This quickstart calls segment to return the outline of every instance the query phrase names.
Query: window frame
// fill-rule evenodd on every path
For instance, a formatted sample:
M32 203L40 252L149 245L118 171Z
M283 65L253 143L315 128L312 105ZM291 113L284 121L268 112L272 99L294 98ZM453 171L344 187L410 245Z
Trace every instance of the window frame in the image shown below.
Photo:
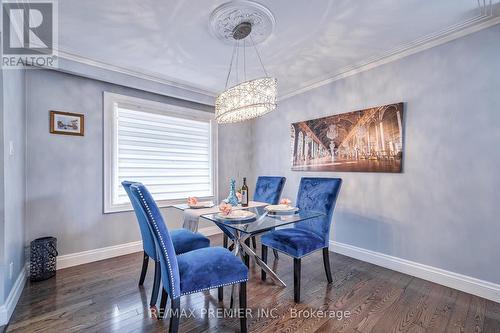
M212 196L200 197L199 200L215 200L218 196L218 181L217 177L218 169L218 127L216 122L214 113L149 100L135 97L108 92L103 92L103 116L104 120L103 137L104 154L103 159L104 178L103 185L103 212L106 214L133 210L131 203L119 204L113 203L113 191L117 178L117 135L115 105L126 107L139 111L146 112L198 121L209 121L211 133L209 145L210 149L209 163L210 167ZM181 199L163 200L157 201L158 206L162 208L186 202L186 197Z

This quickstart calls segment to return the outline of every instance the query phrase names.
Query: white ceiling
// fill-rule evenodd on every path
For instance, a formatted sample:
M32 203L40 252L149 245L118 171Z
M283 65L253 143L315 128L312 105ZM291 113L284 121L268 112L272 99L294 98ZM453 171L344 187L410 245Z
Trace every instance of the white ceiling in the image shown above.
M280 95L286 95L311 83L339 73L349 67L358 65L425 36L434 33L478 15L478 0L260 0L276 17L276 27L274 33L263 43L258 46L267 71L278 78ZM208 20L212 9L227 1L219 0L59 0L59 46L61 50L77 56L182 83L217 94L223 89L232 49L211 35L208 26ZM261 75L260 67L251 49L247 49L247 77Z

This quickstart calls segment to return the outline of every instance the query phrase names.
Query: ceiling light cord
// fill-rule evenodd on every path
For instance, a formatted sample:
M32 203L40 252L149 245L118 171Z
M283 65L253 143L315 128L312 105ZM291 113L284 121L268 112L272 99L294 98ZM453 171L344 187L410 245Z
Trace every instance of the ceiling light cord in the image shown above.
M225 84L225 89L227 89L228 84L232 68L235 53L236 47L236 43L233 47L233 50L230 63L228 72Z
M246 42L244 38L243 41L243 65L244 77L244 81L246 81Z
M236 83L240 82L239 81L239 56L240 40L236 40L234 44L230 63L228 73L226 78L225 89L227 89L229 83L233 65L235 62L235 69ZM260 54L255 44L251 35L248 35L249 38L257 56L262 69L264 73L265 77L269 77L261 58ZM243 73L244 81L248 80L247 79L246 68L246 38L243 39Z
M238 76L239 70L239 41L237 41L236 44L237 53L236 54L235 75L236 73L236 85L239 81L239 74Z
M247 36L249 37L252 43L254 49L257 55L262 68L264 73L267 78L268 76L268 74L264 66L260 55L257 48L256 48L255 44L251 35Z

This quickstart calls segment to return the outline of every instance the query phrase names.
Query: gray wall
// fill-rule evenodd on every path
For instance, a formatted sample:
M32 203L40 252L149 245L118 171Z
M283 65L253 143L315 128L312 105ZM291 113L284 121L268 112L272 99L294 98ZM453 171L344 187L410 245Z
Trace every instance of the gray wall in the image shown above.
M4 225L4 169L3 148L4 138L3 123L4 109L3 100L4 102L3 93L3 69L0 68L0 243L1 241L0 251L0 304L3 304L5 299L4 291L6 264L5 266ZM2 10L0 10L0 14L2 14Z
M4 206L3 215L4 225L3 236L4 258L3 263L4 267L3 288L6 299L14 283L24 266L25 195L26 189L25 177L26 136L26 119L25 104L26 100L25 81L25 70L3 70L3 135L2 139L3 151L3 178ZM9 155L9 142L13 142L14 150L13 155ZM12 277L9 276L9 266L11 262L13 266Z
M253 134L251 122L243 122L245 123L225 124L219 125L219 163L218 167L219 173L219 199L224 199L228 196L231 178L235 178L237 188L242 186L242 178L246 176L250 189L252 193L252 184L254 184L255 176L252 166L253 160Z
M500 252L500 234L498 190L500 186L500 92L500 24L489 29L377 68L327 85L280 102L279 110L256 121L253 128L255 144L253 166L255 174L282 174L288 178L283 196L295 199L300 176L342 177L344 181L335 216L331 239L340 242L460 273L500 284L500 265L494 265ZM290 123L401 101L406 103L406 120L404 173L400 174L290 172Z
M219 126L219 197L226 197L229 177L248 177L252 185L257 175L284 175L288 179L283 196L295 198L299 180L302 175L339 176L345 180L336 213L331 239L349 244L499 283L500 269L491 265L500 246L497 241L500 227L495 221L500 212L493 191L500 186L500 180L496 172L500 161L500 115L498 108L500 97L498 93L500 64L497 59L500 48L498 26L291 98L280 103L279 110L253 122ZM102 214L102 91L108 91L170 103L187 103L167 97L62 73L36 70L27 73L27 190L26 241L45 235L58 236L60 253L66 254L139 240L139 232L132 212L111 214ZM404 174L290 172L289 123L399 101L406 102L406 122ZM48 110L59 110L84 113L86 117L86 136L82 137L51 135L48 131ZM169 227L180 227L180 215L164 211Z
M32 70L27 73L27 89L28 93L27 112L27 189L26 243L37 237L52 235L58 237L58 248L61 255L125 243L140 240L139 230L133 212L103 214L103 91L112 92L167 103L191 107L213 113L213 107L194 103L90 79L48 70ZM49 134L49 110L58 110L85 114L85 137ZM169 227L176 228L181 227L181 215L170 209L163 210ZM205 227L208 223L199 226Z

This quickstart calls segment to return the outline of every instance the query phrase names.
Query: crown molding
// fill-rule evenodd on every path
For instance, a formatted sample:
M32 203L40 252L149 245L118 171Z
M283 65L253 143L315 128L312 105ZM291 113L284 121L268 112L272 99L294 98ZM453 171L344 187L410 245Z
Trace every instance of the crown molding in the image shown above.
M338 72L329 74L319 79L310 80L306 85L300 88L286 93L280 96L279 99L281 101L331 83L375 68L398 60L406 57L469 35L500 23L500 17L483 14L466 21L449 27L436 33L430 34L406 44L400 46L380 56L372 58L353 66L347 66Z
M191 92L208 96L214 98L218 95L216 92L208 90L203 87L162 75L155 74L115 65L71 53L67 51L59 49L56 54L57 54L59 59L73 62L85 65L118 73L149 81L158 83Z
M424 36L413 41L402 45L379 56L370 58L355 65L345 67L338 71L311 80L305 83L303 87L286 92L279 96L279 101L281 101L331 83L378 67L401 59L474 33L493 26L500 23L500 16L482 13L482 14L434 33ZM62 60L69 61L84 65L125 75L179 89L193 93L203 95L213 99L219 94L215 91L208 90L204 87L165 76L141 71L114 65L108 63L77 55L71 53L63 50L58 50L58 57ZM64 67L57 70L64 71Z

